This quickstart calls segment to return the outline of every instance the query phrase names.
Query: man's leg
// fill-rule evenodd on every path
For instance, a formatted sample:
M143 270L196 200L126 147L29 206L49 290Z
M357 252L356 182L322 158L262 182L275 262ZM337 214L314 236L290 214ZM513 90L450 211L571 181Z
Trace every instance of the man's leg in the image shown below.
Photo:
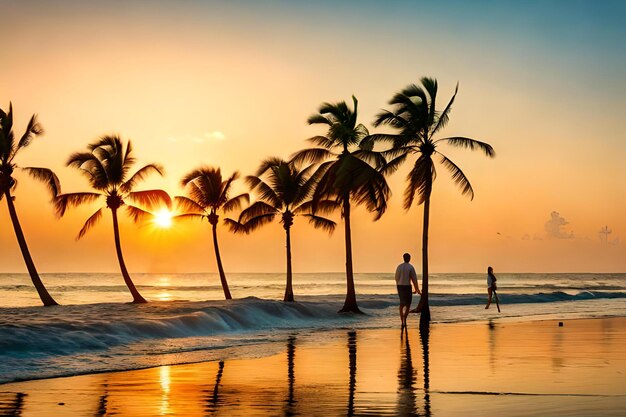
M492 299L492 289L490 288L488 288L488 301L486 306L485 309L488 309L491 303Z
M403 321L406 327L407 319L408 315L410 311L410 304L411 306L410 302L409 304L405 306L405 311L403 317Z
M403 327L405 324L405 319L403 310L404 306L401 304L400 303L399 310L399 314L401 319L401 323Z

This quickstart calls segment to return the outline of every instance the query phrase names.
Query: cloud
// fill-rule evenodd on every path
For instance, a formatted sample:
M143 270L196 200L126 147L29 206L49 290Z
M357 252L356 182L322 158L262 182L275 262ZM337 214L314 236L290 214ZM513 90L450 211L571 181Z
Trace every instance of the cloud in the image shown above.
M545 223L544 228L549 237L553 238L562 239L570 239L574 238L573 232L567 232L563 230L563 227L569 224L558 212L554 211L550 214L550 219Z
M215 131L211 132L206 132L204 135L205 139L211 141L222 141L226 139L226 138L223 132L219 131Z
M222 131L214 131L206 132L200 135L187 135L175 137L168 137L167 140L173 142L189 142L194 143L201 144L209 142L221 142L226 140L226 136Z

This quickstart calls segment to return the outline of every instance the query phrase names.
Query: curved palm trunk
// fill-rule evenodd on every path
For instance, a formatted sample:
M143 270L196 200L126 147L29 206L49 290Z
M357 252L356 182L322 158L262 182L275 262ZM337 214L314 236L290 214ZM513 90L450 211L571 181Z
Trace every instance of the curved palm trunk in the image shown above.
M286 249L287 267L286 286L284 298L283 302L293 302L294 298L292 286L292 263L291 259L292 257L291 252L291 248L290 227L286 227Z
M420 318L420 327L428 326L431 318L428 297L429 294L428 289L428 275L429 271L428 264L428 240L429 224L430 202L430 193L425 197L424 206L423 231L422 248L422 272L423 276L422 281L422 295L417 310L421 313Z
M121 246L119 228L117 214L117 209L111 209L113 220L114 235L117 255L122 275L125 282L130 292L133 297L133 303L148 303L141 295L136 288L127 270L123 257Z
M225 295L225 299L229 300L232 299L231 293L230 293L229 289L224 270L222 264L218 243L217 236L217 223L212 224L212 232L214 248L221 284Z
M345 197L343 203L343 212L345 236L346 258L346 267L347 289L346 297L343 308L338 312L347 312L362 313L358 307L356 297L353 272L352 253L351 233L350 222L350 208L349 197Z
M5 195L11 219L17 240L20 248L28 271L32 281L44 306L53 306L58 304L48 292L40 278L37 271L29 251L16 211L10 191L6 189Z

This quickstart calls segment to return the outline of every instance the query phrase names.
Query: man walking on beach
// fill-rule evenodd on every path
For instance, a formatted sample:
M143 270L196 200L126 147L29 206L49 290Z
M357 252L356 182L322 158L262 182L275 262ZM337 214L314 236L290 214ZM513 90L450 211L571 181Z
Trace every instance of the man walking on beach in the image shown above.
M415 293L421 294L418 284L416 271L410 263L411 256L407 252L403 256L404 262L399 265L398 266L395 273L395 278L397 286L397 289L400 301L399 311L402 324L402 328L406 327L406 322L409 312L412 299L412 293ZM411 282L415 288L413 292L411 290Z

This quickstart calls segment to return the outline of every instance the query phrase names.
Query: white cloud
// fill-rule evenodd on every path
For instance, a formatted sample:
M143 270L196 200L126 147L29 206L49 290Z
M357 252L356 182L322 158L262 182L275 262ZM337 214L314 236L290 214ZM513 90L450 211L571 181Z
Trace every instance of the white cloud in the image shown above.
M549 237L560 239L570 239L574 238L573 232L567 232L562 229L569 224L558 212L554 211L550 214L550 219L545 223L544 227Z
M226 139L226 138L223 132L219 131L215 131L211 132L207 132L203 135L207 140L216 141L222 141Z

